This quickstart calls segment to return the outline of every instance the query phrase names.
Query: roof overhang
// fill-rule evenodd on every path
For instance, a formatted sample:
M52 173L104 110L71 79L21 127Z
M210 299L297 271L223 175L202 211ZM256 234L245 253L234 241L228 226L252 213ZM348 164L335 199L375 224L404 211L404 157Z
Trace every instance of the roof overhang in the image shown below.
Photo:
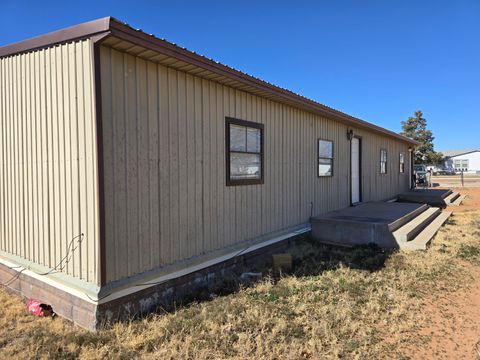
M449 155L444 155L445 160L447 158L452 158L454 157L461 156L477 152L480 152L480 150L469 150L471 151L461 152Z
M103 18L62 29L29 39L1 47L0 48L0 57L3 57L25 52L31 51L67 42L88 38L100 34L108 32L112 18L108 17Z
M96 44L100 44L129 53L133 55L171 67L245 91L302 109L306 111L330 118L350 126L365 129L406 142L414 146L420 143L394 132L371 123L352 116L309 99L286 89L274 85L200 55L162 39L133 28L111 17L106 17L100 19L70 27L6 46L0 48L0 57L4 57L35 50L67 42L89 38Z

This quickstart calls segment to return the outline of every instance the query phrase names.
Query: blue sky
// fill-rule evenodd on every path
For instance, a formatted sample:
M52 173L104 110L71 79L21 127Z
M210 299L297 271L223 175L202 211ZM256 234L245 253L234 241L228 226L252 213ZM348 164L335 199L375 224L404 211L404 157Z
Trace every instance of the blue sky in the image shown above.
M472 148L480 148L480 0L432 1L281 1L167 1L47 1L0 0L0 45L6 44L82 22L110 15L139 28L241 70L335 108L393 130L400 131L400 122L417 110L422 110L436 138L434 147L438 150Z

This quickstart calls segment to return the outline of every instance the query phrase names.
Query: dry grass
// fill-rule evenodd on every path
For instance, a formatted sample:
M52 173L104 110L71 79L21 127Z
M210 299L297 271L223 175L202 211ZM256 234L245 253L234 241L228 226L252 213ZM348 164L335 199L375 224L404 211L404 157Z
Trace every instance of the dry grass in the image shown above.
M470 285L472 267L480 266L480 211L456 214L439 233L428 251L390 254L371 246L349 250L326 248L305 240L298 251L307 254L303 260L296 260L293 274L269 278L248 288L242 288L232 294L193 304L174 313L153 315L148 318L116 325L113 329L97 333L84 331L59 318L53 320L37 318L26 313L24 303L0 290L0 358L160 358L183 359L253 358L257 359L292 358L406 358L398 351L414 341L421 343L428 340L412 336L418 327L429 322L422 310L422 301L438 293L451 292Z

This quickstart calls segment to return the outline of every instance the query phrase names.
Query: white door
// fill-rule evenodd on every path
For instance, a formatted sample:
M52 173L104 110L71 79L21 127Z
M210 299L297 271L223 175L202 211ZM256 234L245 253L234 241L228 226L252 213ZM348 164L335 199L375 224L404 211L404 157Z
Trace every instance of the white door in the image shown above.
M354 137L351 141L351 203L354 204L360 202L361 198L360 197L360 139Z

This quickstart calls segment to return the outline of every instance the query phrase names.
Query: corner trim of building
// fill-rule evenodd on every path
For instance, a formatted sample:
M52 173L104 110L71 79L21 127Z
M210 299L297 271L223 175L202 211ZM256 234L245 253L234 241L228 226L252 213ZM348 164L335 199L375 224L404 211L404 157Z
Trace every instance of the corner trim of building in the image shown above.
M103 144L103 130L102 107L101 80L100 47L101 41L110 34L107 33L92 39L93 49L94 83L95 113L97 160L97 176L98 198L98 222L99 226L98 233L97 281L100 286L106 284L107 279L106 268L105 219L105 206L104 183L104 167Z

